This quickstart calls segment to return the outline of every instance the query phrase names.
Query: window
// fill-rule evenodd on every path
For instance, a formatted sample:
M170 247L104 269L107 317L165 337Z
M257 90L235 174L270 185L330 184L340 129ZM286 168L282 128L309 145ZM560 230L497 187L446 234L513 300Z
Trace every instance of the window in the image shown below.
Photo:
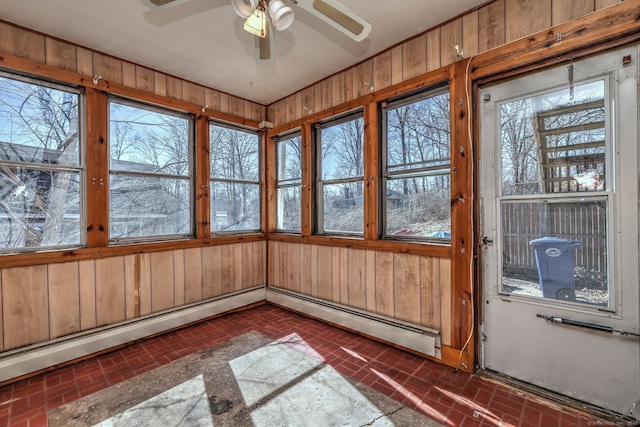
M255 131L224 125L219 123L210 122L210 175L211 229L212 233L259 231L261 228L260 205L260 134Z
M145 240L179 238L193 235L191 156L193 121L190 116L141 104L112 99L109 104L109 141L110 163L109 204L110 240Z
M450 240L450 139L449 94L445 91L436 91L390 102L382 109L383 133L383 194L381 195L383 215L383 236L387 238L400 239L445 241Z
M500 199L502 263L502 293L532 296L607 307L611 306L609 286L611 247L609 232L614 191L612 176L610 115L612 103L608 76L582 81L569 88L563 87L542 91L497 103L500 129L497 142L500 149Z
M81 108L81 97L79 91L68 87L0 73L0 250L18 251L28 249L80 246L84 243L84 216L82 200L84 196L84 160L82 143Z
M302 173L301 166L301 139L299 131L298 133L286 135L278 138L276 143L277 149L277 175L276 180L277 202L277 229L285 231L300 232L301 228L301 196L302 184L301 177Z
M361 112L318 124L315 134L317 153L317 225L319 234L339 234L362 235L364 220L364 137L364 126Z

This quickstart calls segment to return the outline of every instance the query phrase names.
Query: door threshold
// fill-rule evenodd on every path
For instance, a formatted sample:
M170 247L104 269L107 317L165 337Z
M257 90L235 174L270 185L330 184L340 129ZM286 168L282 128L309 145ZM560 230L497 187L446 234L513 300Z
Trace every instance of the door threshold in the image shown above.
M623 414L576 399L555 392L514 378L498 372L484 369L478 369L475 373L487 380L499 383L522 393L528 394L536 398L541 398L545 400L545 403L567 408L595 417L618 424L625 425L634 425L639 421L627 414Z

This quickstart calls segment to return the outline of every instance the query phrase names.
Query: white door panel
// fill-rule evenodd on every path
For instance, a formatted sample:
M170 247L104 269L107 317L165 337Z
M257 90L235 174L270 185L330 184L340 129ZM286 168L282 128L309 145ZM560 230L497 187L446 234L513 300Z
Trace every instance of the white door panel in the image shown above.
M482 248L483 323L482 367L612 410L640 417L637 411L629 412L640 397L640 289L638 285L638 47L629 47L485 87L480 92L481 139L479 156L481 231L491 242ZM544 318L561 318L586 324L573 326L548 321ZM611 328L600 332L596 327Z

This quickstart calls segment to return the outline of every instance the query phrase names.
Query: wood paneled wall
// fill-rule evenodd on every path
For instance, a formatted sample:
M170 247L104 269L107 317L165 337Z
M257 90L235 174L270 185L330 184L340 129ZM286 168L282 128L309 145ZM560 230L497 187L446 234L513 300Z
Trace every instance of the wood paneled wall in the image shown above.
M0 270L0 352L32 344L39 343L67 335L128 320L220 296L232 292L265 285L266 241L251 242L129 255L54 264L7 268Z
M282 126L309 115L318 113L368 94L408 80L412 78L448 65L462 58L468 58L561 23L573 20L600 9L621 2L622 0L495 0L452 21L430 30L379 54L353 67L340 72L268 106L267 117L276 126ZM456 44L462 49L463 56L459 57L455 49Z
M344 305L431 328L441 331L442 343L450 346L451 304L451 263L449 259L391 252L276 241L269 241L268 285L301 293Z
M156 95L189 103L199 107L207 106L208 110L214 111L257 122L266 119L266 109L263 105L230 95L222 91L206 87L129 62L50 37L0 21L0 54L8 54L51 66L63 70L80 74L87 77L90 82L94 76L101 76L101 82L118 85Z

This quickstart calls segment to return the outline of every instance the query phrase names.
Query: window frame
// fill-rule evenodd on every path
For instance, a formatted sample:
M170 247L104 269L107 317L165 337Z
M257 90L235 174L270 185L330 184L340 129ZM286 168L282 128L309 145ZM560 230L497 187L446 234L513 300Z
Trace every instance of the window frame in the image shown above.
M79 217L78 224L78 243L41 246L28 246L0 248L0 255L20 253L28 253L69 249L74 249L86 247L87 241L86 227L87 221L87 188L86 165L86 95L82 87L69 83L61 82L43 77L35 76L0 68L0 77L39 86L75 94L78 98L78 164L74 166L55 166L55 164L9 160L0 160L0 166L4 166L49 172L70 172L78 174L78 194L79 200L78 213Z
M262 171L263 165L262 131L248 127L211 118L208 120L209 144L209 163L207 166L209 174L208 188L209 192L209 212L211 217L213 213L211 207L212 200L211 193L214 182L219 182L235 184L258 185L258 201L259 205L257 211L259 215L258 220L258 228L235 230L223 230L213 231L213 218L209 219L211 224L209 237L213 237L241 235L261 233L263 228L263 199L262 195L264 186ZM223 178L215 178L211 173L211 165L215 154L211 147L211 134L213 125L214 126L257 135L257 146L258 166L257 181Z
M388 234L387 229L388 220L387 205L387 184L389 180L409 178L421 178L433 176L449 176L449 200L451 195L453 175L452 170L452 141L451 137L452 127L451 121L449 119L449 155L447 164L439 166L425 166L418 168L412 168L411 164L422 164L426 162L413 162L394 166L407 168L389 172L388 160L388 122L387 113L393 109L419 102L434 97L446 94L449 98L449 104L451 109L451 94L449 85L440 85L433 87L428 87L392 98L380 104L379 112L380 122L380 134L379 138L380 148L380 183L378 199L379 203L378 207L380 220L379 227L379 234L382 240L423 243L446 245L451 245L451 237L404 236ZM446 161L444 158L434 160L440 163ZM452 235L451 226L448 233ZM450 208L450 218L453 213ZM445 169L449 173L444 173Z
M175 241L191 239L195 237L195 170L195 116L190 113L138 100L112 94L108 94L106 111L107 117L107 124L108 144L107 148L108 178L109 185L107 195L108 241L110 245L124 245L165 241ZM165 174L154 172L141 172L112 169L111 146L111 137L110 133L111 121L110 106L112 102L131 107L185 119L188 123L187 136L189 171L188 175ZM162 178L188 181L189 193L189 233L167 234L142 237L111 237L111 232L113 225L111 221L111 195L110 180L112 175L149 178L158 177Z
M361 119L363 122L363 166L366 165L366 160L364 156L366 144L364 126L364 108L359 108L343 114L331 117L313 124L313 131L314 159L313 163L315 168L314 178L315 198L314 214L315 224L315 235L334 237L348 237L364 239L364 226L365 220L364 202L362 208L363 217L362 226L362 232L344 232L332 230L328 231L324 229L324 189L325 185L335 185L349 183L356 183L361 182L363 187L363 203L366 196L366 191L364 191L365 181L365 172L363 167L363 172L361 176L354 176L346 178L330 179L322 180L322 130L334 126L351 121Z
M275 143L276 161L275 177L276 223L276 232L295 234L302 234L302 192L303 186L302 177L302 164L303 156L302 131L299 129L288 132L272 137ZM279 226L281 219L279 197L279 189L299 188L300 194L300 203L299 207L300 219L300 228L296 229L286 228ZM280 157L279 148L281 143L286 143L295 138L299 138L300 152L299 165L300 163L299 177L295 178L279 179L280 166Z

